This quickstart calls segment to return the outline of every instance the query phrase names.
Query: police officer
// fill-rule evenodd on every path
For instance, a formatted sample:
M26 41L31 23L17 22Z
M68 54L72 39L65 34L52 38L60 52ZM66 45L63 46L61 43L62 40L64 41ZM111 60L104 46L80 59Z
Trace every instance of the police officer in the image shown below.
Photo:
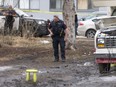
M60 51L61 54L62 62L65 62L65 42L67 38L67 34L66 29L67 28L63 21L58 18L59 17L55 15L53 20L50 24L49 27L49 31L52 37L53 41L53 43L54 55L55 59L54 62L58 62L59 60L59 46L60 44L60 49L61 53Z
M12 33L13 23L14 23L15 19L14 19L14 16L16 16L16 12L13 9L11 5L9 6L8 10L4 14L7 17L5 18L5 24L4 24L4 35L8 34L6 32L8 32L10 34ZM9 30L8 30L9 29ZM8 31L9 31L9 32Z

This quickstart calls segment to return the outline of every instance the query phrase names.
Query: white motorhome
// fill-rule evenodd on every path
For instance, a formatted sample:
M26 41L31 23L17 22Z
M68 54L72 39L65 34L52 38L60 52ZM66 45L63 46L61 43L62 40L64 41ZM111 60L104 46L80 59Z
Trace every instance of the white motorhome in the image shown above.
M110 64L112 63L116 64L116 16L115 18L116 14L116 0L93 0L93 2L94 6L105 7L109 7L108 11L109 15L113 16L109 19L102 20L101 23L105 26L103 27L99 30L96 33L94 41L95 43L95 53L94 51L96 63L99 65L99 69L100 73L102 73L110 71Z

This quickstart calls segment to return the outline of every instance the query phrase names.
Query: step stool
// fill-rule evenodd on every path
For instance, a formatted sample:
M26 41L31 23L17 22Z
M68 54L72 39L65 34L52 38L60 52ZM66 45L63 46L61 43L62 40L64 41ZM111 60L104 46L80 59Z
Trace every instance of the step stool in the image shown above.
M34 69L27 69L26 72L26 81L29 81L30 79L30 75L32 72L33 76L33 82L37 82L37 74L38 70Z

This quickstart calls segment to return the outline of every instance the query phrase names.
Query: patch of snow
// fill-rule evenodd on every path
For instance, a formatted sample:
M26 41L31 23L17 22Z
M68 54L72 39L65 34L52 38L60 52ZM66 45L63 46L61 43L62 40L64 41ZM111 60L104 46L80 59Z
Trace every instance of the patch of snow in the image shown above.
M92 66L94 65L90 62L86 62L85 61L84 66Z
M39 74L47 73L47 71L38 71Z
M11 66L1 66L0 69L0 71L4 71L13 69L13 67Z
M78 66L82 66L84 65L78 64L76 65Z
M44 44L49 44L50 42L46 40L41 40L43 41L39 41Z

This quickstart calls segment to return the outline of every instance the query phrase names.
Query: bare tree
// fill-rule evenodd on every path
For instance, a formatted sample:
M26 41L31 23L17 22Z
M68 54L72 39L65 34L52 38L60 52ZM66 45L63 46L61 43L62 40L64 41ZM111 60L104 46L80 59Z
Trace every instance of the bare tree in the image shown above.
M66 48L70 48L75 49L75 44L76 40L75 33L75 12L76 14L75 7L74 0L64 0L63 9L63 17L65 24L66 22L67 27L69 30L68 39L66 44Z

